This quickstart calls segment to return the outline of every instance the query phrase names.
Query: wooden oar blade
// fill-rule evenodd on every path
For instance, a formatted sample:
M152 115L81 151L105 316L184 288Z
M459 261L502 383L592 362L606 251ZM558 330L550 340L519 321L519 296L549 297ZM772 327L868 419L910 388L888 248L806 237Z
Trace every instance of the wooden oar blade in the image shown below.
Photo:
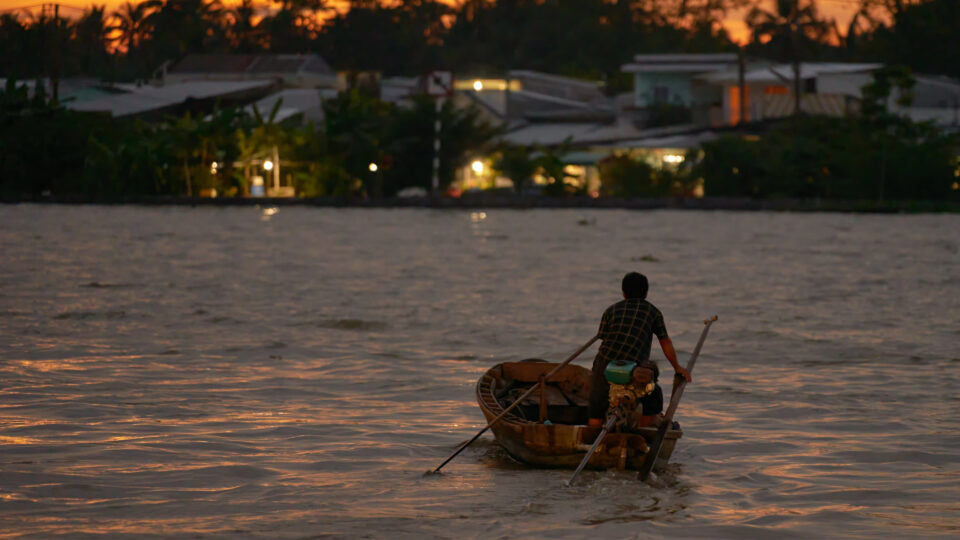
M610 418L609 418L601 431L598 435L593 444L568 481L565 483L566 487L570 487L573 481L586 465L597 449L602 441L613 426L617 419L616 414L611 414Z
M669 425L673 423L665 421L659 427L653 444L649 449L642 466L639 475L640 480L645 481L651 472L662 447Z

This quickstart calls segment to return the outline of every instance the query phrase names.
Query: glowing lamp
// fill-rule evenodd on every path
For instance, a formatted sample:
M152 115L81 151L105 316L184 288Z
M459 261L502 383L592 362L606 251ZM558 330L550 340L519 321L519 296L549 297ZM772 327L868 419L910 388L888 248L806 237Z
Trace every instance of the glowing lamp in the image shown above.
M474 90L478 92L483 90L483 85L482 81L478 80L476 80L473 84L473 86Z
M484 169L484 165L481 161L477 160L476 160L471 163L471 168L477 175L482 174Z
M263 166L264 170L269 171L273 170L274 166L274 163L270 160L266 160L268 161L264 161Z
M378 169L378 165L375 163L371 162L368 166L369 171L372 172L376 172Z
M668 154L663 156L663 161L667 163L676 164L682 163L684 160L684 156L676 154Z

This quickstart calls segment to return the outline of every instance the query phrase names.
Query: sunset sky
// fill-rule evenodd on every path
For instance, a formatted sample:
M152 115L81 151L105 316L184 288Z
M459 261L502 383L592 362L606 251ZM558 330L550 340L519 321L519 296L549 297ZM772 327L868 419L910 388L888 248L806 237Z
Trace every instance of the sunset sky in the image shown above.
M829 18L834 18L837 22L842 32L857 9L857 0L817 0L816 3L821 14ZM101 5L105 4L111 11L121 4L123 0L105 0L96 2L81 2L77 1L60 3L62 16L72 16L78 14L82 8L91 4ZM739 40L746 36L746 27L743 19L746 14L746 9L732 14L725 22L728 30L734 38ZM39 5L42 0L0 0L0 9L7 9ZM339 2L333 0L332 5L346 5L347 1ZM229 0L223 0L226 5L237 3ZM447 3L456 4L455 0ZM772 0L767 3L772 4Z

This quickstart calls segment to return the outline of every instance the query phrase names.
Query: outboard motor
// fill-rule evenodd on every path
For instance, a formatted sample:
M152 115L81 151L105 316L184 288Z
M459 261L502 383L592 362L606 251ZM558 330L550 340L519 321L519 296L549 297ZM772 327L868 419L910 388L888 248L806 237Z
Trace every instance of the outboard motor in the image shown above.
M619 419L616 426L630 428L634 418L634 413L637 409L640 399L650 394L655 390L654 371L647 367L625 360L613 360L607 366L604 373L609 385L609 399L608 416L615 413Z

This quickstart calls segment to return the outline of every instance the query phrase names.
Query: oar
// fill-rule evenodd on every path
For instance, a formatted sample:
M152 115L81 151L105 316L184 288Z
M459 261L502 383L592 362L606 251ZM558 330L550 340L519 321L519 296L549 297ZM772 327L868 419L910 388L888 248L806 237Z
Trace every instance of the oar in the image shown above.
M571 486L574 480L588 462L617 419L617 414L611 414L609 418L584 458L578 466L569 480L564 484L568 487Z
M672 418L677 408L684 389L687 383L686 379L682 379L672 393L669 406L659 427L653 443L649 449L645 460L638 475L640 480L646 480L652 470L660 452L666 432L672 424ZM710 319L704 321L705 327L687 365L687 373L692 373L696 361L711 325L711 324L719 318L715 315Z
M540 381L546 382L552 376L582 353L594 343L599 338L599 334L593 337L563 362L548 373L529 389L525 392L500 414L492 420L471 439L462 445L431 473L436 473L449 462L477 439L488 429L497 422L515 407L532 392L539 387Z

